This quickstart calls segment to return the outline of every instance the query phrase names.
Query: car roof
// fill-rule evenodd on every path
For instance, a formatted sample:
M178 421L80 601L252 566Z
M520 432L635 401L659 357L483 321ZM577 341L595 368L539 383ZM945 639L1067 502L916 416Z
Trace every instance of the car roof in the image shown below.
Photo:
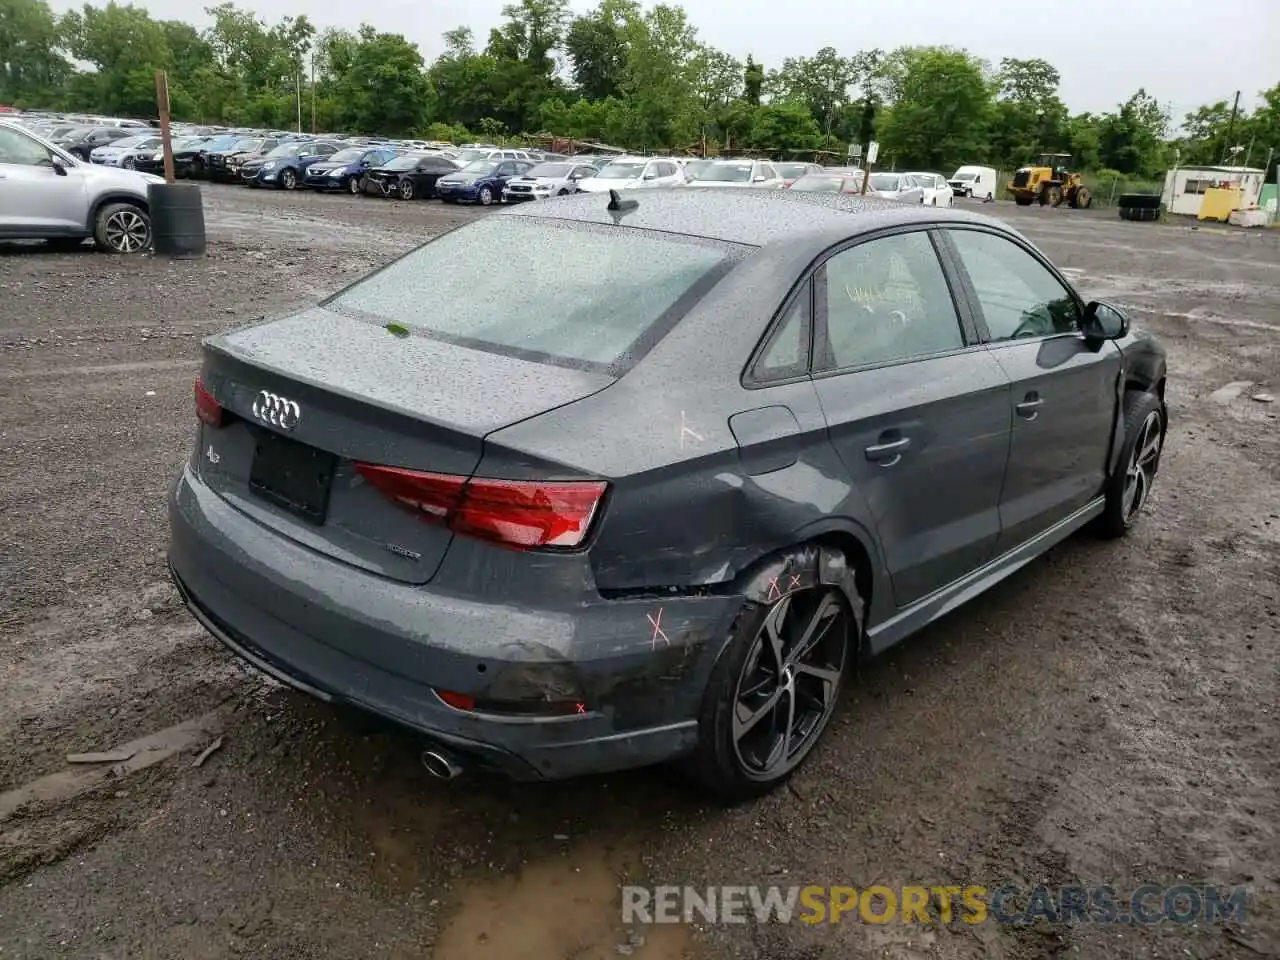
M905 204L893 200L849 195L772 190L747 191L711 188L692 190L620 191L620 197L637 200L638 207L621 213L621 223L627 227L710 238L757 247L780 240L797 241L811 238L818 253L839 235L852 236L900 224L939 221L957 221L991 225L1008 234L1011 230L999 220L965 211ZM554 204L521 205L500 214L604 224L613 223L614 212L608 211L609 195L597 192L576 194L557 199Z

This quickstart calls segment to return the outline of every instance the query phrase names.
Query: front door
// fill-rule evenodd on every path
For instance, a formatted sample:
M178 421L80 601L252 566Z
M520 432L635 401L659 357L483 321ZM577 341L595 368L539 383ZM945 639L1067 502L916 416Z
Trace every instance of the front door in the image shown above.
M979 345L976 330L963 324L928 230L921 229L864 240L831 256L816 274L815 385L828 423L829 435L854 486L866 502L877 529L898 607L919 600L990 560L1000 532L998 505L1009 445L1008 379L990 351Z
M82 168L68 166L63 176L54 168L50 151L35 140L9 127L0 127L0 233L24 237L62 234L84 230L87 218Z
M1011 379L1012 443L1000 505L1002 529L997 551L1004 553L1064 520L1102 494L1117 408L1121 358L1117 345L1109 341L1097 346L1087 343L1079 330L1083 307L1073 292L1039 256L1007 237L979 229L953 228L944 232L956 248L974 300L976 318L991 353Z

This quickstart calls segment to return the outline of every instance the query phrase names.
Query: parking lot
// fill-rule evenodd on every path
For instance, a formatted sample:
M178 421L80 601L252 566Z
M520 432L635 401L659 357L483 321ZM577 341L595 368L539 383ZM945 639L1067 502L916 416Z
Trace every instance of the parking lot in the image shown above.
M533 787L467 776L447 784L427 776L411 736L348 718L249 672L190 619L165 576L166 486L190 451L195 422L191 396L201 336L319 297L452 225L490 212L460 206L205 186L209 256L189 263L0 246L0 790L0 957L363 958L602 960L1042 957L1260 957L1280 952L1280 404L1253 398L1280 394L1280 233L1122 222L1108 212L984 207L1018 226L1072 276L1085 295L1118 301L1170 349L1170 437L1149 514L1130 538L1109 544L1078 536L872 665L850 686L834 728L787 789L727 811L665 769ZM996 885L1247 885L1253 893L1245 923L1143 926L869 925L851 916L838 925L622 925L618 884ZM69 768L67 754L120 749L153 736L161 763Z

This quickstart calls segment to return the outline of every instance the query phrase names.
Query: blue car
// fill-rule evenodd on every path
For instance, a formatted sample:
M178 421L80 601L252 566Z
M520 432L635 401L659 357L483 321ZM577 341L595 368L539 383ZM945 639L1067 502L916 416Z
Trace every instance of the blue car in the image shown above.
M396 149L389 147L348 147L334 153L326 159L305 166L304 185L312 189L323 190L341 189L353 194L359 194L361 190L361 180L368 169L385 163L396 156Z
M512 178L522 175L536 165L534 161L516 160L491 160L479 159L471 162L458 171L440 178L436 183L436 193L445 203L472 202L487 205L502 201L503 189Z
M281 144L264 156L245 163L240 169L241 181L251 187L266 186L289 190L296 189L304 178L306 166L313 163L328 160L341 149L341 145L330 141L299 140Z

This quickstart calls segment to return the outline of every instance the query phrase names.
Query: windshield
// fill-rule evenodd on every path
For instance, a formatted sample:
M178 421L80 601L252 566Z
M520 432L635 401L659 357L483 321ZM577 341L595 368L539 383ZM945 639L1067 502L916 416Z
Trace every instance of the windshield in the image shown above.
M486 159L492 151L488 150L470 149L464 149L459 152L456 159L464 165L476 160Z
M256 139L251 138L249 139L239 139L232 145L231 152L252 152L257 150L263 145L264 141L260 138Z
M622 161L609 163L602 168L598 174L598 179L617 179L622 180L637 179L641 177L645 166L645 162Z
M347 148L336 152L328 158L329 161L340 164L348 164L358 161L366 151L362 148Z
M735 248L717 242L671 234L522 217L496 217L480 220L440 236L326 301L326 308L383 323L394 321L424 335L488 351L577 366L618 368L661 320L674 321L706 288L698 282L736 255ZM503 269L493 270L495 250L501 253Z
M282 157L292 157L305 155L309 150L312 145L303 143L288 143L279 145L266 154L267 158Z
M491 173L496 170L499 165L498 161L488 160L474 160L464 166L460 172L471 176L478 177Z
M414 169L422 158L421 156L404 156L394 158L382 165L382 169L397 171L404 171Z
M211 152L216 152L228 149L232 147L240 141L238 137L224 135L210 139L206 143L202 144L203 148Z
M722 162L712 164L698 173L694 179L711 182L747 182L751 181L753 166L749 163L743 164Z
M81 126L67 129L61 136L64 139L71 139L69 140L81 139L87 135L96 128L88 126Z
M791 187L791 191L808 192L841 192L845 183L845 178L839 176L821 175L806 175L796 180Z
M135 136L118 139L113 143L114 147L127 149L137 147L145 147L154 145L159 142L158 138L150 136Z
M900 187L900 177L892 174L872 174L869 180L869 186L872 190L891 192L897 191Z
M976 174L972 172L957 172L952 179L963 181L970 181L976 179Z
M715 161L705 160L693 160L686 163L685 168L686 177L690 179L696 179L701 171L712 165Z
M533 177L562 178L568 176L573 168L571 164L559 163L543 163L534 167L527 172L526 176Z
M795 179L803 176L808 172L808 168L807 164L801 163L775 163L774 168L780 176L786 179Z

